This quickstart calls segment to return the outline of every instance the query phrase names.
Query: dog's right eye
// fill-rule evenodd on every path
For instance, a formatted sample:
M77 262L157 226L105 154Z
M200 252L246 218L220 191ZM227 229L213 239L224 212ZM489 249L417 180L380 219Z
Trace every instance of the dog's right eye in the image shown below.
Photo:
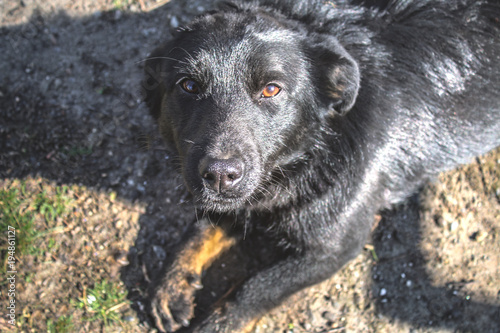
M181 88L188 93L193 94L197 94L201 91L200 90L198 83L196 81L189 79L185 79L180 82L180 84Z
M281 90L282 89L278 86L274 84L268 84L263 90L261 94L261 97L264 98L270 98L276 96Z

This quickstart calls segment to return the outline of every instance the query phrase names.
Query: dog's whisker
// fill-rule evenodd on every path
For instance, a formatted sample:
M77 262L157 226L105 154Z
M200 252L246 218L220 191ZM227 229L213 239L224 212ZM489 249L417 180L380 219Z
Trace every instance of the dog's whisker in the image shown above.
M153 60L169 60L177 62L181 62L179 60L174 58L162 56L158 56L160 57L149 57L135 62L135 64L139 64L145 62Z

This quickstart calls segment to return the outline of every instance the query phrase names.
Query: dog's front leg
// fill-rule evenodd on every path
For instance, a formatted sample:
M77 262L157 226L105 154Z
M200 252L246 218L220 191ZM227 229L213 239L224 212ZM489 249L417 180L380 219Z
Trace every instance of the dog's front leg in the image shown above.
M247 281L237 295L235 301L229 302L222 308L215 312L200 326L195 329L195 333L212 333L216 332L225 333L241 333L251 331L258 319L267 312L278 305L289 296L305 287L313 285L328 278L332 275L358 252L359 246L351 251L319 255L315 253L306 253L302 255L290 257L259 273Z
M201 220L188 233L177 254L176 258L165 274L155 285L152 297L151 311L158 329L162 331L173 332L183 326L188 326L194 312L194 292L201 288L201 276L204 269L210 266L217 257L225 250L235 243L235 239L227 235L223 228L211 225L208 221Z

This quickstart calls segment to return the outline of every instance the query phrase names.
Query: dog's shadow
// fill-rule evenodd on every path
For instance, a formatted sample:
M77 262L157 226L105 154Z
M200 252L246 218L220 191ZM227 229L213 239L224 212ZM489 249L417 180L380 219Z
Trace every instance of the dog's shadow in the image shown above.
M37 175L65 184L78 184L106 190L113 189L124 199L144 202L149 207L140 219L140 230L129 254L130 264L122 270L121 277L128 289L132 305L142 320L151 323L147 311L147 290L151 280L174 255L175 247L188 224L196 219L193 209L183 203L184 193L177 178L172 178L174 167L165 165L166 154L160 150L141 150L136 143L142 134L152 131L145 108L137 104L137 92L141 74L140 63L157 42L165 37L160 28L166 17L173 17L188 7L180 1L171 1L166 7L151 13L119 14L115 11L83 18L75 18L62 14L49 18L34 14L27 24L3 26L0 31L0 44L7 47L1 58L5 77L0 84L1 133L0 170L1 178L23 178L29 175ZM385 289L388 296L376 299L377 312L396 320L408 322L411 327L431 327L488 332L499 330L500 307L467 299L453 293L457 288L433 285L426 272L424 258L419 249L418 203L413 199L406 204L390 212L386 212L373 237L375 251L381 259L374 269L373 290ZM215 285L214 289L206 289L198 310L201 315L229 291L226 281L236 281L235 287L271 253L264 246L256 256L255 249L248 257L249 246L243 246L221 260L207 285ZM94 145L89 154L77 154L68 160L54 160L65 144ZM415 277L413 287L400 286L401 273ZM91 81L78 84L79 73L91 71ZM45 61L40 58L54 57L55 66L43 69ZM62 44L63 35L71 33L75 43ZM36 142L29 138L26 129L38 133ZM30 79L19 79L19 75L29 75ZM85 93L73 94L78 88ZM28 56L36 54L39 60Z
M372 289L375 299L377 312L399 321L409 323L415 327L439 327L461 332L497 332L500 328L500 308L496 305L477 302L461 289L468 281L454 281L453 278L436 283L435 279L429 279L428 269L440 269L433 267L429 267L421 248L423 240L421 208L418 195L414 195L403 204L389 211L383 212L381 221L372 236L372 241L379 260L372 270Z

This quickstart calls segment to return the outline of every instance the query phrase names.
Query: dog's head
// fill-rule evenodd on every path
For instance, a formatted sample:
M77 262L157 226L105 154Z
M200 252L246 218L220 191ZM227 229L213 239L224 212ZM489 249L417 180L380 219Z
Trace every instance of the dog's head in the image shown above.
M179 159L185 183L201 208L222 212L240 208L266 192L266 183L273 181L271 174L280 168L304 158L312 143L307 139L312 137L327 117L344 115L354 104L359 84L359 72L355 62L342 46L331 36L310 31L299 23L288 20L278 14L272 15L267 11L247 9L227 9L204 15L196 19L188 26L178 31L173 40L154 51L145 66L146 76L143 87L146 93L146 101L154 117L158 120L161 132L169 146Z

